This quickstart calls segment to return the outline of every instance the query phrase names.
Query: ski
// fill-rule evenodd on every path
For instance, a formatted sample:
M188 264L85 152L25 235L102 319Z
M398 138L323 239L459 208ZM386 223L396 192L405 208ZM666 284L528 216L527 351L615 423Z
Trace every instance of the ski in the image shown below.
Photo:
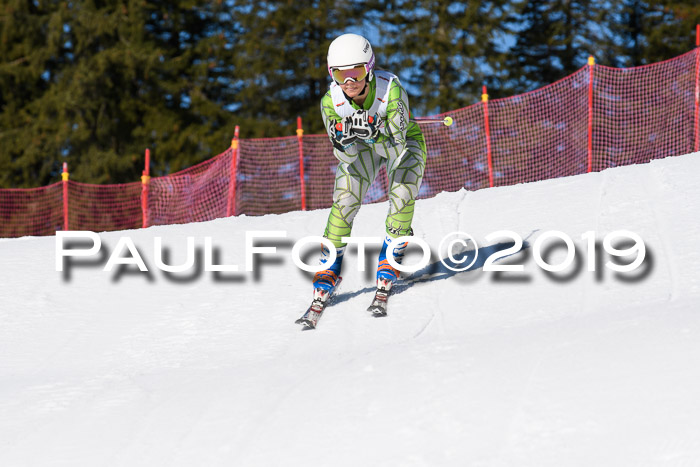
M374 298L367 310L369 312L375 317L383 317L387 315L388 298L390 294L392 285L393 285L391 281L384 279L378 279Z
M335 287L330 291L320 288L315 289L311 306L307 310L301 317L294 322L297 324L304 326L302 330L315 329L318 322L324 310L330 303L342 279L339 277Z

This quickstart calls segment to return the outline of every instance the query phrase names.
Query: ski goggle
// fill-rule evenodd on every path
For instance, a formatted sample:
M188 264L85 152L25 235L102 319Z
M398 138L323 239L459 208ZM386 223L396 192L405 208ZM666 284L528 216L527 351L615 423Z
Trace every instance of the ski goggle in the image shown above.
M349 80L356 81L360 81L364 79L368 74L367 67L363 64L350 67L336 68L331 68L331 75L335 81L339 84L344 84Z

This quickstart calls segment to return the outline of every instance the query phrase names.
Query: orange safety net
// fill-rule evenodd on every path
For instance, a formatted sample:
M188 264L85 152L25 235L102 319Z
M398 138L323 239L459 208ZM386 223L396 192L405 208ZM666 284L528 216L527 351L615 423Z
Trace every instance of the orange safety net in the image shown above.
M141 227L141 207L140 203L141 183L136 182L125 184L103 185L85 184L68 180L68 230L77 230L106 231L132 229ZM52 230L43 235L55 233ZM63 228L53 230L63 230Z
M241 140L238 156L236 191L235 201L236 205L235 213L252 215L277 214L301 209L300 172L297 137L288 137Z
M670 60L637 68L618 69L592 64L559 81L532 92L503 99L489 100L447 113L455 121L451 127L419 120L427 143L428 159L419 198L429 198L443 191L474 190L567 176L692 152L698 148L698 109L700 97L700 48ZM67 229L101 231L129 229L147 226L194 222L241 214L252 215L277 214L302 209L302 195L309 210L330 207L337 162L326 134L301 137L306 193L301 193L300 139L296 136L242 140L220 155L188 169L167 176L151 178L146 184L92 185L69 181L34 189L0 189L0 237L53 234L56 230ZM386 200L387 182L384 169L366 195L365 203Z
M493 160L493 177L495 187L572 175L586 173L588 157L588 88L589 70L585 67L572 75L541 89L509 98L489 101L489 112Z
M31 189L0 189L0 237L19 237L29 235L53 235L56 230L62 230L64 221L63 216L63 184L59 182L48 186Z
M696 59L700 53L699 49L671 60L632 69L618 69L595 65L594 91L593 142L593 170L597 171L611 167L648 162L648 161L697 151L696 131L698 123L695 117L698 88L698 70L696 66Z
M148 205L146 226L156 225L177 224L205 221L226 216L228 195L230 180L230 170L232 149L228 150L218 156L192 167L168 176L151 178L148 184ZM139 211L139 222L142 222L142 215Z

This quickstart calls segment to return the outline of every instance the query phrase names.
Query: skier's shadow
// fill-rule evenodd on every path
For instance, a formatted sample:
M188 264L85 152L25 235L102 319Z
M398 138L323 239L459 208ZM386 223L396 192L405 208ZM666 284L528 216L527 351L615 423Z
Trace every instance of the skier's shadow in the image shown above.
M482 268L489 257L496 253L513 247L516 242L501 242L493 245L482 247L477 250L467 250L453 255L454 261L449 258L444 258L438 261L434 262L410 275L405 279L399 279L392 288L392 295L400 294L417 284L448 279L458 274L476 270ZM372 292L376 290L375 286L369 286L353 292L339 293L333 297L333 304L345 302L357 296ZM522 248L501 258L506 258L517 254L530 247L528 242L524 240ZM463 270L459 270L461 265L471 263L476 253L476 260L472 265Z

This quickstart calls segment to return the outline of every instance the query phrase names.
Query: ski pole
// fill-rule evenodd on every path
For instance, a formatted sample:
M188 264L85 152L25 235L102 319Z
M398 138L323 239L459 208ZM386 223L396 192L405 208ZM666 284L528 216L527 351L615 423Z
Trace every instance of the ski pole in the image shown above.
M454 123L452 118L448 116L443 119L435 118L416 118L417 123L441 123L445 125L446 126L450 126Z

